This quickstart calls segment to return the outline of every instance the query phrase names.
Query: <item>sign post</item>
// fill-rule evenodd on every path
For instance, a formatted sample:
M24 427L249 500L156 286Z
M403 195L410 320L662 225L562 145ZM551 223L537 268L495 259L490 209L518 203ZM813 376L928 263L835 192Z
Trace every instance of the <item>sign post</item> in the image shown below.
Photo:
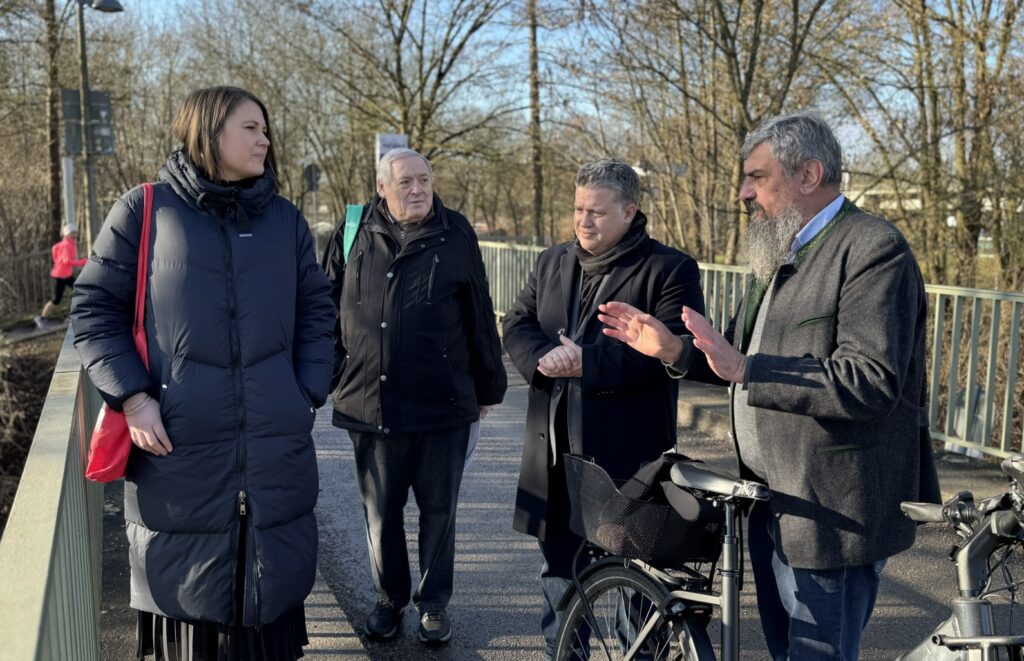
M379 162L383 155L392 150L402 148L408 148L409 144L408 135L404 134L394 134L378 133L376 136L375 162Z
M110 92L91 90L89 114L92 126L92 143L89 150L91 155L114 155L113 115ZM61 101L64 124L64 156L73 156L82 155L82 131L80 97L79 89L61 89Z

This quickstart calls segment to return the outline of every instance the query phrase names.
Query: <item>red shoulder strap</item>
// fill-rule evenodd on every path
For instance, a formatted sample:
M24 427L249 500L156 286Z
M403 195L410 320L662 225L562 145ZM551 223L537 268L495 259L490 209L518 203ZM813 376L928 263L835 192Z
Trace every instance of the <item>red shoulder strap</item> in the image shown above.
M143 183L144 197L144 207L138 255L133 331L137 351L148 369L148 355L144 323L146 288L148 274L150 239L153 209L153 187L151 183Z

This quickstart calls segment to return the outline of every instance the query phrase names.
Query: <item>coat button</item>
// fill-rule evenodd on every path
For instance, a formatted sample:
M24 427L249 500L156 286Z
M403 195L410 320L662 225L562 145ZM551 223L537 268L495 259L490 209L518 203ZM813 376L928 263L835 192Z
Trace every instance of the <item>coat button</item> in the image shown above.
M381 328L386 329L388 326L387 322L382 322L381 324Z
M558 392L561 392L563 388L563 386L561 385L557 385L555 389L557 393Z
M426 244L425 243L421 243L420 246L420 248L425 248L426 246Z
M386 275L387 278L390 279L394 277L394 273L392 272L388 272Z
M390 429L386 427L382 429L384 434L388 434L390 433Z
M386 374L382 374L380 377L380 381L383 382L387 381L387 376Z

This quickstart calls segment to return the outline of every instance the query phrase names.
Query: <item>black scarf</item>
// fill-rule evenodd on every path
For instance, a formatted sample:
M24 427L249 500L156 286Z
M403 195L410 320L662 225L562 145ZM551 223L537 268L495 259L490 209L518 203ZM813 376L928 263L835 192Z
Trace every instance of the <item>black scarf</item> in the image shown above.
M618 243L601 255L593 255L585 250L576 242L576 255L581 267L581 276L579 293L580 313L579 320L581 324L588 317L603 276L607 274L616 263L625 258L645 251L651 239L646 230L647 218L638 210L628 230Z
M250 215L259 216L276 193L276 178L269 166L261 176L230 183L217 183L208 178L188 157L182 150L178 149L171 154L159 172L158 178L169 183L179 196L203 211L213 211L218 217L236 221L240 235L251 235Z

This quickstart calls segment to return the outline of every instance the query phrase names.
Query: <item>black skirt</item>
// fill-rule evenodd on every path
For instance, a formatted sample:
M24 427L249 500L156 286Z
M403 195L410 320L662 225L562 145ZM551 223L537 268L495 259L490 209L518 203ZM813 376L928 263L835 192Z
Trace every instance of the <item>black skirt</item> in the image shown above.
M303 656L302 647L308 644L304 607L301 605L285 613L274 622L255 628L238 625L224 625L200 621L195 622L178 620L138 610L137 638L138 642L137 658L141 660L151 658L155 661L293 661Z

